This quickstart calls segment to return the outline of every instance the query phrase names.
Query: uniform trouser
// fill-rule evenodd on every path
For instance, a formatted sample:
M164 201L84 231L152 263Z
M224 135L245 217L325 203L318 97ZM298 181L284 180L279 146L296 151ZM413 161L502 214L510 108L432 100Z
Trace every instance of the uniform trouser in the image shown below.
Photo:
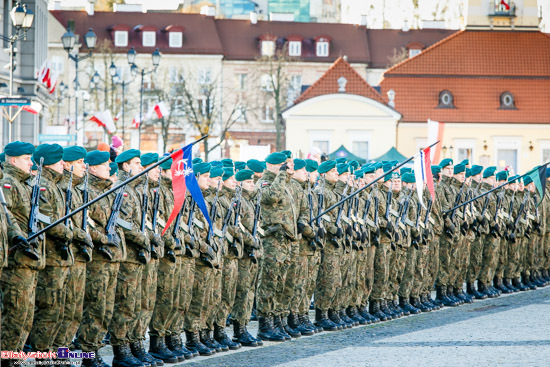
M210 330L214 330L214 324L217 322L218 312L220 310L222 298L223 272L223 262L226 259L222 259L222 263L219 269L213 268L213 277L212 286L209 293L207 297L207 307L205 311L206 315L206 329Z
M185 331L195 332L206 328L206 317L208 316L210 296L214 280L214 269L213 269L197 260L194 267L194 281L192 287L192 295L188 310L185 314L184 325Z
M61 347L68 347L71 343L75 335L82 320L84 299L86 280L86 262L76 261L70 269L67 282L66 289L65 304L61 326L60 330L57 335L53 344L54 349Z
M389 285L389 297L385 298L394 300L397 296L403 276L405 268L406 256L408 248L397 246L395 251L394 266L390 267L390 280L388 281Z
M371 247L366 247L362 250L356 252L355 261L355 272L353 273L355 276L355 286L350 305L353 306L358 307L362 305L363 299L367 291L367 271L366 273L368 258L368 251Z
M294 277L294 291L291 296L290 309L291 312L298 314L303 300L306 296L308 283L311 276L308 265L308 256L301 251L300 250L303 245L307 246L307 244L300 242L296 256L291 266L287 275L287 282L285 286L285 292L287 292L287 287L289 284L289 278Z
M337 309L341 309L346 307L349 305L350 293L352 289L352 258L352 254L353 250L349 250L349 253L345 250L340 258L340 268L341 272L342 284L337 291L336 297L333 304L332 308Z
M373 289L374 279L374 264L377 248L376 246L372 245L365 249L366 254L365 273L365 290L360 301L360 306L366 306L368 303Z
M196 262L194 258L185 256L176 256L177 263L174 275L175 277L175 289L173 301L174 304L167 321L167 329L166 333L169 335L178 335L184 331L184 323L186 323L188 313L194 292L194 287L195 279L200 279L201 283L203 278L197 278L197 274L201 276L211 276L211 272L207 272L207 269L200 269L200 272L196 271ZM206 287L211 285L212 278L210 277L202 283ZM203 302L199 294L197 302ZM185 330L196 330L194 329L189 329L185 328ZM200 265L203 268L206 266Z
M541 237L531 232L531 239L527 239L526 245L523 254L523 268L526 273L531 274L538 269L536 261L537 256L541 256L540 254L539 245L541 242Z
M550 232L547 232L544 237L543 241L544 243L544 247L545 259L544 259L542 267L545 269L550 270Z
M450 263L451 271L451 275L448 286L449 285L453 287L462 289L462 286L458 287L458 284L461 270L463 266L462 261L463 263L463 256L465 249L466 245L463 236L458 241L454 241L451 248L451 259Z
M458 271L456 279L454 286L457 289L463 289L464 283L468 269L470 260L470 254L471 244L470 240L464 239L461 245L461 250L459 254L458 260Z
M508 242L506 239L502 238L500 241L498 259L497 265L495 269L495 274L494 276L499 278L503 278L504 276L505 269L508 261L508 246L509 248Z
M222 273L222 286L220 307L218 309L215 321L216 325L222 328L226 326L226 321L230 314L235 302L238 278L239 277L238 268L239 260L235 258L224 258L224 261Z
M143 271L141 285L141 310L135 328L130 331L130 341L135 342L141 340L145 340L145 334L152 318L157 297L157 284L159 263L159 259L152 259L144 266Z
M176 262L172 262L168 258L164 257L158 260L158 266L156 288L156 300L153 311L151 321L149 325L149 335L154 336L165 337L170 316L173 312L175 307L175 300L179 293L175 276L177 269L179 265L176 257Z
M405 263L403 275L402 280L399 285L398 296L407 299L411 296L416 272L417 265L418 267L419 252L414 246L410 246L406 250L405 259L404 263Z
M2 350L17 351L22 350L33 324L35 298L38 275L39 271L28 268L11 267L2 270L1 282L3 307L2 311L1 342Z
M428 258L427 265L425 273L424 271L425 276L423 280L423 293L431 293L432 290L440 274L440 242L437 236L435 238L428 242Z
M512 279L519 276L521 247L523 246L524 238L517 236L515 243L507 242L507 254L506 263L504 267L503 277Z
M306 263L306 259L300 255L300 244L296 240L290 243L289 265L285 282L282 300L282 304L286 306L282 316L287 316L292 311L296 312L298 308L298 293L303 293L304 279L299 279L298 275L303 267Z
M499 257L500 251L500 244L501 240L490 235L483 234L481 237L481 241L483 244L483 253L480 271L479 272L478 281L486 285L490 285L495 275L495 271L498 264Z
M472 242L470 249L470 259L467 272L466 281L469 283L474 283L479 277L482 265L484 248L484 239L486 235L482 234Z
M36 289L35 308L34 319L30 335L30 343L34 350L39 351L46 351L53 350L53 344L55 339L61 328L65 303L66 294L65 290L67 283L70 267L47 266L39 271Z
M83 315L78 334L78 340L84 352L97 351L103 346L102 341L107 331L112 319L114 310L117 281L117 276L119 271L120 263L98 260L94 259L86 265L86 280L84 302Z
M439 271L437 279L437 286L450 286L453 279L453 261L455 261L452 256L454 242L453 242L444 234L440 237L439 248Z
M430 249L428 244L419 244L419 248L417 250L417 260L414 273L412 286L410 296L414 298L419 298L423 294L428 292L424 288L423 282L427 271L427 266L429 258L429 253Z
M386 285L388 281L389 271L389 251L391 251L391 246L389 240L385 238L381 238L379 245L376 247L374 259L374 269L373 284L372 291L370 296L370 300L374 300L378 301L382 300L386 297L385 290Z
M307 283L306 281L304 296L301 301L299 308L299 314L307 314L309 310L310 303L315 291L321 262L321 251L317 250L312 254L306 255L307 263Z
M316 284L314 300L315 304L315 307L323 311L327 311L333 308L338 288L342 286L342 281L340 269L340 259L342 255L342 247L336 247L331 241L327 241L322 252L318 276Z
M258 316L276 316L285 315L288 311L288 305L283 304L284 296L284 289L289 266L291 262L290 256L291 250L291 242L283 232L275 232L263 239L264 253L259 275L256 300L257 300L257 308Z
M121 262L117 278L114 313L109 328L111 345L116 346L130 342L131 333L137 324L141 309L141 286L143 271L145 266L142 264L126 262Z
M232 319L243 325L248 325L252 311L256 287L259 267L258 263L254 264L249 258L243 258L238 260L238 275L235 300L231 314Z

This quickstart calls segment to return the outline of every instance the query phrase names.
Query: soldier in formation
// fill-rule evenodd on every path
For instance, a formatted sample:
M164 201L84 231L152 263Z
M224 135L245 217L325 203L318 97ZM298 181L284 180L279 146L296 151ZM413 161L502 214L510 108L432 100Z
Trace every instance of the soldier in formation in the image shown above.
M14 142L4 147L0 199L0 256L2 303L2 350L55 351L72 343L91 355L82 361L85 366L102 367L107 365L99 355L109 333L114 352L113 367L151 367L240 348L261 346L265 340L280 342L325 331L335 331L440 309L544 286L550 282L550 179L545 178L546 196L531 175L509 177L509 172L445 159L431 168L435 190L418 186L411 168L394 169L398 162L373 162L360 166L356 161L293 159L290 151L274 152L261 161L235 162L229 159L207 163L197 158L184 164L196 179L205 204L188 192L175 220L167 224L174 207L171 158L132 149L118 153L113 163L108 152L46 144L35 147L28 143ZM41 234L41 229L131 178L127 183ZM255 304L259 325L257 337L247 330ZM233 326L232 338L225 331L228 324ZM315 309L313 321L309 316L310 304ZM13 360L3 359L2 365L13 365ZM150 342L147 350L144 342L148 331Z

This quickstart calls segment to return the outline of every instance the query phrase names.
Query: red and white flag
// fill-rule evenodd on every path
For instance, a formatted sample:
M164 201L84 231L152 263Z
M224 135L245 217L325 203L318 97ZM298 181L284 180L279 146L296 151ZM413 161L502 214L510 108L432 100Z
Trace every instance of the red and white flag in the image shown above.
M42 106L39 102L33 101L32 101L30 105L23 106L22 108L23 110L33 114L39 114L42 108Z
M420 151L414 158L414 169L417 192L420 204L425 208L426 208L423 202L423 195L424 185L425 183L434 201L435 197L433 178L431 168L431 148L429 147Z
M104 127L107 131L110 134L115 132L116 131L116 127L113 121L112 116L109 110L106 110L102 112L97 112L89 119L92 121L96 122L100 127Z
M46 84L50 77L50 71L51 71L48 58L46 59L42 65L39 72L37 77L40 82Z
M141 123L141 119L139 115L140 114L136 114L132 122L132 127L136 128L140 128L139 127Z
M442 122L434 121L428 118L427 125L428 130L427 137L428 137L427 141L427 145L429 146L437 141L443 142L443 137L445 124ZM430 156L432 162L439 162L441 153L441 148L442 144L437 144L435 149L431 150L431 158Z
M60 73L50 73L50 75L51 75L46 84L47 88L48 88L49 94L53 94L55 91L57 85L59 74Z
M163 101L161 101L150 108L146 116L146 120L150 120L154 113L156 114L156 118L159 119L169 114L169 110L168 109Z
M118 111L120 112L115 116L114 121L118 121L122 116L122 111Z

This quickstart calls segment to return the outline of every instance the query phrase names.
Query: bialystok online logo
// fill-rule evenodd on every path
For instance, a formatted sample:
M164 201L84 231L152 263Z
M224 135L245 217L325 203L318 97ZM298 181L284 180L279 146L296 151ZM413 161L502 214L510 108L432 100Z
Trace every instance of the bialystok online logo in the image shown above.
M68 349L70 348L62 347L58 348L57 352L27 352L1 351L1 359L21 359L25 360L30 359L95 359L95 352L73 352Z

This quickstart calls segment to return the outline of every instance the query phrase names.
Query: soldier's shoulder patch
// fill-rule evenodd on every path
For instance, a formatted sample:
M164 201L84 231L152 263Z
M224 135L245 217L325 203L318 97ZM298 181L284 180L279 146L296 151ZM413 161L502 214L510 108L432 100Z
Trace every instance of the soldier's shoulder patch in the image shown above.
M46 187L40 187L40 191L46 191Z
M261 186L264 187L269 185L269 182L262 182Z
M123 195L125 197L129 196L128 195L128 193L124 192Z
M3 187L7 189L11 189L12 187L12 185L7 183L3 184Z

